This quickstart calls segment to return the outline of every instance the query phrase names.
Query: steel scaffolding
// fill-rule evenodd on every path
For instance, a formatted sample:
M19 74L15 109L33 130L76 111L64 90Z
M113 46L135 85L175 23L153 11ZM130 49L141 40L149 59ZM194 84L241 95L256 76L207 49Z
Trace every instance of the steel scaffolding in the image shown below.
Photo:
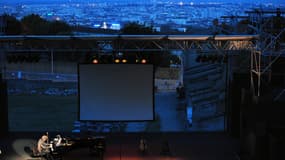
M57 51L76 52L93 51L97 52L106 51L113 51L117 52L121 51L128 52L134 51L135 52L140 51L144 52L149 51L182 50L184 51L189 50L212 50L214 49L227 50L253 49L253 45L252 41L258 39L258 35L107 35L103 36L93 35L71 36L37 36L31 35L29 36L0 36L1 49L7 52L14 52L29 51L33 52L42 51Z
M172 51L174 52L180 50L184 54L180 58L185 57L185 54L198 53L214 53L227 57L238 54L246 54L256 52L256 42L260 37L257 35L107 35L103 36L93 35L67 36L37 36L33 35L27 36L20 35L18 36L0 36L0 43L2 70L4 70L5 66L4 64L7 63L7 55L11 53L16 54L30 53L39 54L46 54L50 60L51 71L53 74L54 64L54 54L59 54L63 52L74 54L88 54L86 52L100 54L110 54L122 52L127 52L131 54L135 54L143 52L161 54ZM241 51L248 51L246 52L239 52Z
M263 9L255 9L251 11L246 12L249 16L249 22L250 20L249 28L253 29L254 33L259 35L260 37L256 44L256 49L252 52L251 57L251 88L253 92L256 96L261 96L261 89L262 83L270 82L272 77L271 70L272 64L276 62L280 57L285 55L285 49L280 46L280 40L281 36L285 34L285 28L282 28L281 23L281 17L285 14L285 10L281 10L279 7L275 10Z
M251 77L251 90L254 94L254 96L260 96L261 94L262 83L270 82L272 77L271 70L272 64L276 62L281 56L285 56L285 51L284 47L280 46L280 42L281 36L285 34L285 30L284 25L282 28L281 20L285 13L285 10L280 8L274 9L265 9L257 8L252 10L244 12L248 15L246 16L222 16L221 18L229 20L232 26L237 25L240 19L246 20L249 22L248 27L252 30L254 34L260 35L255 47L256 49L252 50L251 59L250 73Z
M53 62L53 54L61 52L80 53L85 53L90 52L99 54L112 53L126 52L130 53L145 52L165 53L165 51L174 51L181 50L185 54L190 51L194 50L198 53L205 52L210 52L217 53L224 55L234 53L230 51L248 50L254 53L256 41L259 37L258 35L103 35L105 36L93 35L67 36L41 36L31 35L27 36L21 35L16 36L0 36L0 46L2 57L1 62L3 65L6 61L5 56L9 53L19 54L26 53L45 53L49 55L51 60L51 67Z

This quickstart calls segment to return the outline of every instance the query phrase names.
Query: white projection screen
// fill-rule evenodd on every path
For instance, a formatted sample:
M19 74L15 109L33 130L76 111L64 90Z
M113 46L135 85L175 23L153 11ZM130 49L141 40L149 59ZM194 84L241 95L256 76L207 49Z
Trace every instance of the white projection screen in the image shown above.
M154 84L154 67L150 64L79 64L78 67L79 78L78 76L79 100L79 120L98 121L147 121L154 120L154 90L153 92Z

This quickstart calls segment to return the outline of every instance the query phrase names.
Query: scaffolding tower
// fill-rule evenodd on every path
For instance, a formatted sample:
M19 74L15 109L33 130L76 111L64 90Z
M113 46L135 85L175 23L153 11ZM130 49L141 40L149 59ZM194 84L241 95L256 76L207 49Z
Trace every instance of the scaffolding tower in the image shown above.
M273 63L275 63L281 56L285 56L285 47L281 45L281 36L284 36L285 32L285 27L283 26L281 21L285 13L285 9L276 8L278 9L255 9L245 12L248 14L250 23L249 26L254 32L254 33L259 35L260 37L256 44L256 49L252 51L251 58L251 69L250 73L251 77L251 89L255 96L260 96L262 91L262 83L269 83L271 80L272 72L271 68Z
M272 74L271 66L281 57L285 55L285 46L282 45L281 38L285 33L285 26L282 26L282 19L284 20L285 9L275 8L277 9L266 9L256 8L245 12L248 16L222 16L221 18L232 26L236 26L242 20L246 20L249 22L248 27L252 32L252 34L259 35L259 39L256 39L255 45L255 49L251 49L251 55L250 60L251 58L250 71L250 82L251 90L253 94L253 97L258 97L262 95L262 85L267 84L271 82Z

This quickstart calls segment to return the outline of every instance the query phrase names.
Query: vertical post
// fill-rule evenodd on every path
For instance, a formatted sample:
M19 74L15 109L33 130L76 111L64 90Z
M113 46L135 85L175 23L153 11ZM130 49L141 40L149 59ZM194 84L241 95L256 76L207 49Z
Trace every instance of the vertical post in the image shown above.
M54 74L54 56L53 58L54 54L53 56L53 51L52 49L50 55L51 53L50 57L51 55L51 74Z
M8 135L9 130L8 117L8 99L7 86L7 82L3 79L2 78L2 71L0 71L0 129L1 127L0 136L2 137Z
M251 51L250 55L251 53L250 58L250 87L251 93L252 91L254 95L253 83L254 85L253 80L253 51Z
M0 64L2 65L0 67L2 67L0 68L0 75L1 73L4 73L4 67L5 65L4 65L4 53L2 49L0 49ZM1 48L1 46L0 47ZM1 45L1 44L0 44ZM1 79L0 80L1 80Z
M4 80L5 78L6 74L5 76L6 70L6 62L5 58L6 60L5 51L3 51L2 46L2 44L0 44L0 61L1 67L0 65L1 69L0 67L0 73L2 73L2 76Z
M271 67L270 67L268 75L268 82L271 83L272 74L272 70ZM269 65L271 63L272 57L271 59L271 55L270 53L269 60Z
M226 56L228 59L225 64L226 65L225 68L226 66L225 81L226 85L225 86L225 98L224 96L225 100L224 104L225 109L224 124L224 130L227 131L231 132L231 130L229 130L228 123L229 125L228 121L230 120L229 117L230 112L229 107L230 109L229 102L229 97L228 93L229 95L228 89L229 91L228 86L229 88L228 75L228 66L229 60L228 56Z
M257 95L260 96L261 81L261 72L262 74L261 69L261 52L258 52L258 74L257 72L258 78L258 86Z
M122 137L123 133L123 129L122 131L123 123L124 122L119 122L119 129L120 131L119 130L120 134L121 137L119 138L123 139L123 135ZM120 160L122 160L122 139L120 142L120 156L119 154Z
M183 58L184 60L183 55L185 53L185 49L182 54L178 55L178 56L180 60L180 81L182 85L184 85L183 81L184 73L184 65Z

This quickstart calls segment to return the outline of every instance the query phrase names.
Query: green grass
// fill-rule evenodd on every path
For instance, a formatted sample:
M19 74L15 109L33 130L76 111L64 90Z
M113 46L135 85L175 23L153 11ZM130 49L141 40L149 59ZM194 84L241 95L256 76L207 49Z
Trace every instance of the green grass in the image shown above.
M8 103L9 119L9 130L12 131L55 131L62 132L67 131L67 132L71 131L73 127L73 123L77 118L77 96L54 96L32 95L23 95L17 96L13 95L9 95Z

